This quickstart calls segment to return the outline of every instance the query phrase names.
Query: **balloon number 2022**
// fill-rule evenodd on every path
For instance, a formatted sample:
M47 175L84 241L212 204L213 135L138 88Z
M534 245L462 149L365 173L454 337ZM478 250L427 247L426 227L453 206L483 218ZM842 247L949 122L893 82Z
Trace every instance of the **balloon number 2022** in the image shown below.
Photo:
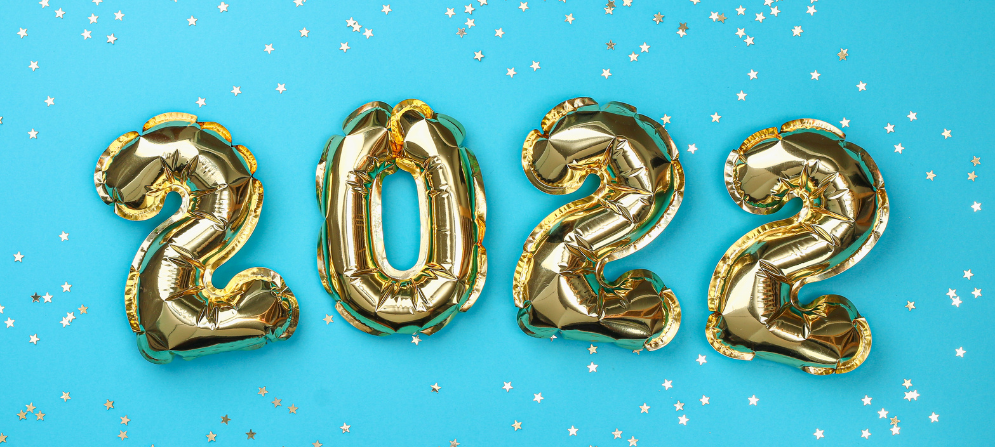
M319 277L339 313L353 326L372 335L435 333L473 305L482 290L488 268L483 240L487 213L483 178L474 153L461 145L467 132L456 119L438 113L420 100L405 100L393 107L375 101L357 108L343 123L344 136L334 136L323 151L316 175L317 202L324 217L317 248ZM831 124L811 119L799 119L751 134L726 160L724 176L730 196L744 211L771 215L795 197L804 203L797 215L762 225L737 240L718 262L709 287L706 338L721 355L744 360L762 358L789 364L812 374L846 373L865 361L872 345L869 325L849 299L826 294L803 306L797 298L803 285L840 274L861 261L882 235L888 222L888 200L881 174L870 156ZM614 343L627 349L660 349L672 340L680 326L681 308L675 294L652 270L632 269L613 281L603 277L604 265L642 249L663 232L683 201L685 181L675 144L662 126L627 104L580 97L554 106L524 141L522 166L531 183L547 194L575 192L589 174L598 176L602 184L593 194L562 206L543 220L528 237L515 272L512 291L521 329L529 335ZM222 290L211 285L211 274L247 241L260 218L263 190L251 151L233 142L226 128L185 113L164 113L115 140L99 158L93 181L101 198L127 220L145 220L157 215L170 191L182 195L181 208L146 237L129 270L125 287L125 309L142 355L155 364L226 351L255 348L293 336L300 315L297 301L279 273L258 266L237 274ZM422 234L416 266L401 272L386 262L380 213L382 179L399 168L413 174L418 188Z

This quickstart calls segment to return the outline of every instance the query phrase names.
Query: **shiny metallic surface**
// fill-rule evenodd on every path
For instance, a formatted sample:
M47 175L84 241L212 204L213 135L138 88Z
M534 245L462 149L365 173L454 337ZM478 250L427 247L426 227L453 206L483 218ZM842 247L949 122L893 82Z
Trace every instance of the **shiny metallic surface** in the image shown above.
M370 334L417 333L432 334L446 325L459 312L469 310L481 292L486 274L486 252L483 246L486 209L482 177L475 157L471 151L461 146L466 131L455 119L436 113L420 100L406 100L392 108L384 102L371 102L356 109L343 123L344 136L334 136L327 143L316 172L318 203L324 219L318 243L318 269L325 288L335 301L338 312L354 326ZM418 192L421 218L421 236L418 260L412 268L401 272L390 265L384 249L381 216L382 179L399 168L414 176Z
M145 220L158 215L169 192L178 192L182 197L182 204L176 213L157 227L143 242L131 266L125 289L125 307L132 328L137 335L140 353L152 363L168 363L177 355L186 359L224 351L259 348L268 342L287 339L294 333L298 319L297 301L278 273L264 268L252 268L237 274L224 289L216 289L210 281L214 270L234 255L250 237L259 219L263 196L262 183L253 177L257 163L247 148L232 145L229 131L216 122L196 122L197 116L181 113L165 113L149 120L141 132L130 132L116 139L99 158L94 177L97 193L120 216L130 220Z
M800 198L803 204L800 212L792 217L762 225L739 239L719 261L709 286L709 309L713 312L707 323L706 337L717 351L731 358L750 360L756 357L782 362L818 375L849 372L865 360L871 349L871 334L868 324L848 299L838 295L822 295L807 305L799 304L798 293L805 284L830 278L857 264L873 247L884 231L888 220L889 208L883 180L875 163L863 149L845 140L845 135L831 124L812 119L800 119L755 133L728 157L725 167L726 186L733 200L746 211L756 214L772 214L793 198Z
M596 342L611 342L627 349L658 349L669 343L678 330L681 316L679 303L674 295L652 271L641 269L628 271L612 282L602 276L605 264L633 253L645 246L661 233L676 213L684 193L684 176L674 144L662 126L627 104L615 102L600 105L590 98L570 99L554 107L542 120L541 130L532 130L523 146L522 163L526 174L534 186L548 194L565 194L577 191L588 175L597 175L602 182L594 194L563 206L544 219L528 238L516 270L513 286L515 304L519 307L518 322L523 331L534 337L549 337L560 332L565 338Z

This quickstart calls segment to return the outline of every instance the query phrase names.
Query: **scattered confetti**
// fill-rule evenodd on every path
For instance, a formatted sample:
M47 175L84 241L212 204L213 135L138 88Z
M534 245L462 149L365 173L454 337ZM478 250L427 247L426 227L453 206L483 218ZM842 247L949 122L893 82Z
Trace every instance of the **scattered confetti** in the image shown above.
M508 78L501 94L516 95L514 101L532 107L530 95L537 91L541 96L567 91L577 95L637 95L633 100L648 116L658 116L680 147L686 147L685 161L688 179L715 168L706 165L725 157L729 146L715 146L743 132L771 124L764 118L783 105L777 95L795 95L800 84L839 103L829 101L823 110L813 109L812 116L836 123L836 117L842 117L838 127L854 137L854 142L876 153L896 154L879 160L897 208L904 193L899 188L914 184L917 194L925 194L927 199L941 198L929 212L945 216L951 239L924 250L922 273L917 271L917 279L951 281L949 284L932 285L921 294L913 294L897 281L884 281L896 290L885 297L885 305L875 317L880 325L925 327L924 318L950 319L955 325L987 306L981 290L986 287L987 261L981 254L990 248L982 204L988 199L987 182L991 180L981 157L970 152L985 154L985 147L976 143L978 131L985 124L951 108L936 106L932 82L950 91L949 97L965 97L963 90L954 91L961 78L937 78L928 67L915 74L930 81L923 90L895 91L904 87L887 73L895 67L905 67L909 59L900 53L889 56L898 63L885 70L869 65L877 59L881 48L890 48L891 41L868 42L865 36L880 34L872 29L833 34L841 21L859 17L863 23L891 23L892 17L881 14L873 4L861 10L861 16L850 14L854 9L845 5L825 5L812 0L804 8L790 3L769 0L732 8L736 4L714 4L692 0L679 6L636 1L610 0L605 5L579 2L493 2L474 0L468 4L435 5L400 4L396 12L389 4L326 5L322 10L305 0L280 1L273 5L273 17L266 17L262 27L246 26L256 6L240 2L195 6L181 2L162 6L170 13L156 17L143 10L147 5L121 4L129 13L108 9L103 0L63 4L47 0L29 2L34 13L21 13L18 4L4 9L7 25L4 52L11 96L0 107L0 139L10 143L2 147L18 157L34 163L36 155L72 145L72 129L61 116L63 113L103 116L108 112L101 101L81 101L81 94L110 99L119 88L124 94L136 78L126 63L128 55L152 47L149 38L203 41L211 50L249 64L250 70L218 70L209 65L174 69L170 63L155 65L164 77L195 70L198 78L175 88L176 91L161 91L138 98L145 106L157 109L168 106L166 99L175 97L179 104L173 106L179 113L208 113L200 118L206 121L251 109L264 114L294 114L294 110L303 110L299 119L303 125L306 115L316 113L301 98L321 97L321 85L297 74L299 64L311 64L313 58L328 58L335 61L330 65L314 62L314 70L330 69L324 79L339 79L341 72L365 70L367 66L381 64L398 48L426 53L426 61L441 67L456 91L481 96L483 102L494 98L485 96L490 83ZM689 442L680 433L700 434L702 429L714 434L715 414L706 413L737 408L730 417L740 417L746 411L757 412L758 418L790 410L778 399L759 387L752 390L743 385L734 394L687 380L688 374L722 374L743 368L742 363L719 357L708 368L699 369L685 359L665 373L674 380L649 377L649 381L634 381L619 386L618 393L628 395L619 412L633 417L665 410L669 414L671 404L677 413L678 432L673 440L667 438L659 428L655 432L621 416L610 415L596 431L589 421L575 417L582 412L578 402L517 369L495 369L486 383L461 382L433 371L432 379L448 383L444 396L437 381L429 387L432 394L424 393L424 378L411 381L410 387L419 399L434 399L457 408L476 384L482 387L480 392L498 393L498 380L505 394L484 399L508 399L494 406L501 409L501 417L493 419L502 432L509 436L508 424L517 432L528 424L528 432L513 436L564 436L561 430L568 430L566 436L576 437L576 443L605 443L609 432L618 445L636 446L641 439L646 446L672 440L673 443ZM81 273L80 253L93 253L93 241L107 237L91 227L74 226L77 218L58 210L41 213L40 209L18 209L17 217L9 217L8 238L3 241L14 263L7 264L6 277L15 285L0 297L0 313L5 319L0 339L5 355L1 357L13 368L30 363L30 356L43 356L57 362L68 350L79 349L77 342L94 341L98 329L88 318L97 318L102 324L123 316L108 315L120 311L123 280L113 281L115 289L107 286ZM950 372L920 367L919 363L953 368L958 375L972 372L969 367L984 371L989 367L982 349L965 359L967 350L960 346L954 349L955 359L949 357L949 347L976 340L969 332L938 335L938 326L921 335L937 341L940 348L923 350L909 365L877 352L878 369L864 373L875 376L868 380L840 385L841 416L831 418L813 413L808 423L789 433L784 442L792 442L812 435L818 441L847 444L867 441L872 431L879 436L888 434L879 431L886 427L909 445L940 438L951 444L971 444L981 438L957 438L972 434L956 424L977 404L971 393L978 381L962 386L969 397L956 399L936 383ZM48 370L37 371L50 388L34 399L51 412L44 413L32 403L12 402L8 422L26 424L45 421L58 424L79 412L79 418L92 416L92 412L106 413L103 423L111 423L100 437L120 439L114 442L140 443L142 445L168 443L167 439L156 438L156 433L135 407L143 403L123 389L109 393L118 398L118 410L114 401L107 399L102 404L100 387L83 381L67 381ZM234 403L226 404L228 396L218 390L217 401L193 404L206 407L204 421L190 429L179 427L177 435L206 436L206 442L235 442L244 433L248 441L279 445L287 432L274 433L290 421L302 421L296 418L271 425L249 427L258 423L257 409ZM580 342L562 341L542 349L550 349L550 355L574 359L564 367L566 376L558 380L574 383L579 380L591 381L588 386L618 381L632 362L643 362L642 357L630 359L617 356L617 348L600 341L601 347L591 344L585 348ZM703 91L718 92L692 108L661 99L668 95L659 89L641 93L632 89L650 76L660 76L660 67L692 67L688 72L666 72L667 82L701 82ZM289 384L266 379L273 386L274 394L304 402L305 410L294 405L282 406L282 398L253 401L260 409L286 409L289 415L311 418L310 412L319 410L305 402L309 390L292 381ZM442 427L451 432L437 433L438 439L428 444L458 447L457 437L470 446L470 434L482 428L477 424L445 424ZM419 346L425 340L427 345L407 354L433 357L448 355L451 333L438 340L411 333L410 343ZM349 339L343 326L330 326L335 311L323 308L302 319L302 334L306 324L316 325L319 318L326 323L329 340ZM961 34L977 37L975 44L980 49L993 42L964 20L964 30L930 36L940 48L958 48L943 34ZM421 36L443 39L456 50L451 61L436 45L414 50L402 46L420 43ZM339 428L343 436L370 436L370 422L362 416L350 416L358 434L349 434L352 426L344 422ZM538 407L523 409L531 390L545 389L554 401ZM280 185L281 171L259 169L260 176L275 192L288 188ZM981 74L955 60L944 60L951 72L970 79ZM247 31L234 38L244 41L248 49L229 44L212 33L230 33L231 28ZM538 420L534 410L556 412L570 418L553 425ZM929 234L918 232L920 227L894 219L892 225L905 228L886 237L898 237L903 232L917 237ZM909 8L912 12L902 14L903 20L919 17L923 22L902 25L929 29L927 16L915 16L929 7ZM952 137L952 130L940 125L959 127L958 139L937 150L928 144L939 140L935 132L939 129L944 141ZM699 136L703 126L719 123L732 130L715 132L721 141ZM0 444L30 443L28 431L14 432L16 439L0 432ZM379 392L390 394L405 392L407 384L403 374ZM295 425L285 425L290 433L300 431L309 440L329 433ZM113 78L94 83L93 72L104 76L106 71L97 65L112 61L116 66ZM56 153L60 168L80 173L74 157ZM239 368L259 359L232 354L225 364ZM602 93L557 87L597 81ZM45 183L64 179L37 179L31 170L16 175L11 180ZM688 316L694 315L694 299L675 287ZM703 74L695 67L710 67L700 62L707 59L722 61L722 69ZM369 85L378 84L395 78L372 72L367 76ZM98 150L85 158L90 164L102 147L71 147L73 153ZM342 118L334 108L320 111L321 118L340 122ZM12 389L26 388L15 372L7 379ZM985 84L972 84L981 100L991 95ZM501 340L513 351L529 338ZM87 88L82 93L75 82L57 76L66 76L68 70ZM693 209L715 198L695 197L695 202L685 203ZM812 57L792 58L789 49L808 52ZM944 411L945 424L937 424L940 416L921 405ZM689 407L677 398L692 401L699 394L701 405ZM666 353L648 353L637 347L625 349L650 357ZM841 46L853 46L859 58L848 62L849 50ZM42 229L38 238L24 237L34 226ZM922 217L923 210L907 210L907 219ZM970 290L974 300L964 300L951 285L963 292ZM92 313L82 302L99 297ZM495 169L494 158L480 161L487 169ZM707 363L705 354L698 354L695 361L700 367ZM79 365L81 380L93 378L85 372L85 364ZM857 92L867 92L869 82L875 85L874 91L852 96L855 84ZM384 339L375 341L389 351L391 341ZM217 415L225 412L236 414L236 423L225 413L218 424ZM254 384L242 385L241 392L248 396ZM532 402L542 403L543 393L533 393ZM924 402L918 402L918 386L924 387ZM840 281L858 281L850 277L858 272L840 276ZM502 186L498 179L494 197L501 197ZM939 295L947 287L950 306ZM503 26L509 26L509 40L503 40ZM662 400L658 393L637 394L646 391L665 393L670 397ZM385 399L383 393L368 396L374 401ZM512 396L512 380L522 389ZM817 7L824 7L820 18L813 19ZM707 152L695 155L700 141ZM266 397L267 387L259 387L258 396ZM878 411L867 393L876 394ZM429 16L418 16L418 9L428 9ZM478 434L485 439L491 434L486 428ZM763 392L765 406L753 392ZM660 113L685 110L689 113L676 112L676 117ZM251 253L241 254L248 263L253 259ZM263 45L266 56L259 55L257 45ZM211 108L205 109L207 96L212 97ZM407 347L406 336L395 342ZM271 158L281 156L275 151L263 156ZM107 45L99 45L100 36L105 35ZM417 37L404 38L407 32L420 34ZM260 96L277 103L260 103ZM697 423L687 429L691 415ZM544 334L543 337L556 340L558 335ZM918 122L918 113L925 113L922 124ZM504 261L492 257L494 267ZM921 226L932 229L936 220ZM121 327L109 329L122 336ZM776 60L770 59L771 53L784 57ZM282 351L266 355L293 355ZM306 445L322 447L320 440ZM708 111L714 111L709 121L704 118ZM79 59L66 59L67 51ZM710 407L710 399L716 398L716 407ZM283 97L289 84L294 90ZM107 129L96 129L95 134L104 134ZM694 23L696 32L691 34L689 25ZM105 120L104 126L112 127L115 123ZM764 71L765 79L759 79L759 70ZM663 389L647 388L659 383ZM467 120L469 135L475 135ZM857 411L857 406L868 406L864 411ZM501 223L492 224L495 228L505 228ZM490 39L490 28L498 40ZM514 68L520 66L526 71L519 73ZM342 399L355 398L355 395L343 395ZM663 9L672 17L666 21ZM522 190L508 190L517 196ZM963 277L951 277L962 270ZM854 302L863 299L853 293ZM560 56L569 55L569 64ZM230 125L245 126L236 120ZM421 67L413 71L435 70ZM923 173L929 183L921 183ZM594 29L595 35L582 36ZM505 242L491 241L496 247ZM858 405L859 394L866 394ZM125 411L136 415L136 422ZM462 371L473 376L477 371ZM274 54L276 44L282 50ZM346 19L344 12L355 15ZM956 239L961 232L966 239ZM203 427L210 430L206 435L202 432ZM120 361L143 361L140 358ZM910 43L910 49L921 43ZM902 244L897 238L891 244ZM339 23L330 27L325 22ZM499 198L495 209L502 206ZM581 428L568 422L581 423Z

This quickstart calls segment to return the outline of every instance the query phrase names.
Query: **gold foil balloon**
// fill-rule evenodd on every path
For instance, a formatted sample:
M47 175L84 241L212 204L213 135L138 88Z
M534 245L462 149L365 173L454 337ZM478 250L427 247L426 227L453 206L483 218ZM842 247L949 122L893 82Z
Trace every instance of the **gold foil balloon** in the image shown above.
M535 337L549 337L560 331L566 338L593 341L611 342L628 349L658 349L667 344L678 330L681 315L678 300L655 273L642 269L628 271L612 282L602 276L605 264L636 252L660 234L675 214L683 198L684 178L676 147L662 126L650 118L637 114L635 107L615 101L601 106L589 98L576 98L556 106L542 119L541 130L532 130L524 142L522 160L525 172L532 184L542 191L551 194L567 194L577 190L588 175L597 175L602 183L594 194L563 206L544 219L528 238L516 270L513 287L515 303L519 308L518 321L523 331Z
M799 304L798 293L805 284L833 277L858 263L871 249L884 231L888 220L888 201L881 175L873 160L862 148L845 141L845 135L831 124L811 119L799 119L754 133L728 157L725 167L725 184L733 200L743 209L754 214L772 214L793 198L802 199L802 209L797 215L760 226L739 239L719 261L709 286L709 309L713 312L707 322L706 337L719 353L732 358L748 360L758 357L790 364L812 374L845 373L858 367L866 358L871 348L871 334L868 324L849 300L839 295L822 295L807 305Z
M176 354L186 359L223 351L258 348L270 341L287 339L294 333L298 319L298 307L295 297L278 274L266 268L252 268L237 274L223 290L215 289L210 281L214 270L234 255L250 237L259 219L263 197L262 183L253 177L257 162L243 145L232 146L229 131L216 122L196 122L196 116L183 113L164 113L145 123L142 133L130 132L116 139L99 158L94 176L97 192L106 204L112 204L117 215L130 220L147 220L159 213L168 194L175 191L183 197L178 211L154 230L143 242L131 266L125 289L125 306L132 329L137 333L140 352L148 361L168 364Z
M455 119L435 112L419 100L406 100L392 108L384 102L371 102L356 109L343 123L344 136L334 136L328 142L318 165L316 179L318 202L324 218L318 243L318 269L324 286L335 301L338 312L354 326L370 334L415 333L431 334L442 328L460 311L468 311L482 290L486 273L486 252L483 246L486 210L482 176L472 151L460 146L466 131ZM400 168L415 177L421 213L421 236L418 260L412 268L402 272L391 266L385 255L381 217L381 197L382 179Z

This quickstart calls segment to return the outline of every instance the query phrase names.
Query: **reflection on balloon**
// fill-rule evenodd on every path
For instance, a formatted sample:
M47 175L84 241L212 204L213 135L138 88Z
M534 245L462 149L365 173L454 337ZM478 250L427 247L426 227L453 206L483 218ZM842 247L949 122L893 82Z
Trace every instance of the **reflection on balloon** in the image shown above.
M806 306L799 303L798 294L803 285L835 276L856 264L870 251L885 230L889 209L883 180L874 161L863 149L845 140L845 135L831 124L812 119L799 119L755 133L730 154L725 165L726 186L733 200L743 209L754 214L770 214L779 210L794 197L803 200L801 211L795 216L763 225L745 235L729 248L716 267L709 289L709 308L712 312L706 327L706 338L719 353L735 359L751 360L756 357L787 363L812 374L844 373L855 369L866 359L872 345L869 325L849 300L839 295L822 295Z
M259 348L269 341L283 340L292 336L298 321L298 303L278 273L264 268L252 268L237 274L224 289L218 290L210 283L214 270L233 256L250 237L259 219L263 197L262 183L253 176L257 163L246 147L232 144L228 130L215 122L197 122L197 116L183 113L164 113L146 122L142 132L129 132L116 139L99 158L94 176L97 192L106 204L112 204L117 215L130 220L145 220L158 215L169 192L178 192L183 198L178 211L154 230L143 242L131 266L125 289L125 307L142 355L153 363L169 363L176 354L186 359L224 351Z
M628 349L658 349L669 343L678 330L681 316L679 303L674 295L652 271L641 269L629 271L610 282L602 275L605 264L632 254L648 244L661 233L676 213L684 193L684 177L675 146L662 126L650 118L636 113L635 107L617 102L600 105L590 98L576 98L557 105L542 119L541 130L533 130L525 140L522 157L523 168L532 185L549 194L567 194L577 190L588 175L597 175L602 183L594 194L563 206L544 219L528 238L516 270L513 287L515 304L519 307L518 322L523 331L535 337L550 337L558 332L570 339L611 342Z
M483 245L486 209L482 177L474 153L461 146L466 133L461 124L451 117L436 113L426 104L417 100L406 100L392 108L384 102L371 102L356 109L343 123L344 136L334 136L328 142L319 162L316 179L318 202L324 219L318 243L318 269L325 288L335 301L338 312L355 327L374 335L419 332L430 335L442 328L460 311L468 311L481 292L486 274L486 252ZM417 186L421 216L421 236L418 262L411 268L403 272L393 268L385 256L381 218L381 197L382 179L399 168L411 174Z

